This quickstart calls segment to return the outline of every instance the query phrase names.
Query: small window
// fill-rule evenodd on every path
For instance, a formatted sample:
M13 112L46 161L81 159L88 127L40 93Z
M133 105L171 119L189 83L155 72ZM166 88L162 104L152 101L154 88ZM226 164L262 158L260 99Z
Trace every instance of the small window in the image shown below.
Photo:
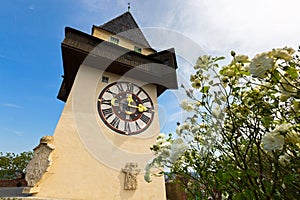
M134 46L134 51L138 53L141 53L142 49L140 47Z
M119 44L119 39L115 37L111 36L110 38L110 42L114 44L118 44L117 45Z
M102 82L104 83L108 83L109 79L108 77L104 76L102 78Z

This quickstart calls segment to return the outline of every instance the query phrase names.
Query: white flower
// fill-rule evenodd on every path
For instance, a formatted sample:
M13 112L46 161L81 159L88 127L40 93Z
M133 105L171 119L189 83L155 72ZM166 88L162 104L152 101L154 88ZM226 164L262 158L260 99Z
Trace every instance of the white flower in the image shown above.
M283 59L287 61L289 61L293 58L292 55L295 51L291 48L276 48L278 49L274 49L270 52L268 53L272 56L278 59Z
M249 62L248 56L244 55L236 55L235 58L236 61L239 62Z
M250 64L249 69L250 73L255 77L261 77L261 78L265 77L265 72L270 69L274 67L274 59L269 57L266 53L262 53L264 54L257 54L252 60Z
M174 140L171 146L171 149L169 158L171 162L175 162L187 149L188 148L187 146L181 138L177 138L179 139Z
M285 141L288 143L296 144L300 142L300 133L295 132L297 131L291 130L286 134L285 139Z
M269 132L265 134L262 139L263 148L268 151L277 150L279 150L283 148L284 142L284 137L278 132Z
M167 159L170 155L170 150L165 148L164 148L161 154L161 156L163 159ZM171 146L171 145L170 144L170 146Z
M181 129L186 130L188 130L190 127L191 126L187 123L183 123L185 124L181 125Z
M178 126L176 130L176 134L179 136L181 136L181 134L182 134L184 130L189 130L190 129L190 125L188 123L184 123L183 125Z
M194 125L191 129L191 132L194 133L196 133L200 128L197 124L195 127Z
M207 55L202 55L204 56L200 56L196 62L195 67L194 65L194 69L206 68L209 64L210 60L211 57Z
M182 109L183 109L189 112L193 111L194 108L192 103L188 102L187 98L186 100L185 98L181 103L180 105Z
M224 118L223 117L224 115L221 111L221 110L220 106L216 106L215 109L212 110L212 116L218 119Z
M148 161L145 167L145 171L144 178L146 182L150 183L152 181L150 176L151 172L151 170L153 167L154 163L154 159L150 159L152 160Z
M196 89L202 88L201 87L201 80L200 79L196 79L193 81L191 86Z
M156 140L156 144L160 146L167 141L163 138L159 138Z
M290 163L290 157L287 153L283 155L280 155L279 158L279 162L284 166L285 166Z
M165 142L161 144L162 149L163 148L167 148L171 146L171 143L169 142Z
M289 123L285 124L282 124L278 126L275 127L274 132L286 133L290 128L292 125Z
M157 139L161 138L165 138L165 134L164 133L160 133L157 138Z

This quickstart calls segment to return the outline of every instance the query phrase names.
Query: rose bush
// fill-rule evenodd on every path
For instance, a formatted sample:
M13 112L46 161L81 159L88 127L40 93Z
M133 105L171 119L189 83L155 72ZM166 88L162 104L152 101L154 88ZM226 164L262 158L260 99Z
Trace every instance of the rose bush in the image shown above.
M152 175L163 175L166 168L169 176L180 182L190 198L205 199L209 198L218 199L298 199L300 195L300 111L300 80L299 76L300 70L300 58L292 48L279 48L256 55L252 60L245 55L238 55L231 51L232 61L227 65L220 68L218 62L224 57L200 56L194 67L195 71L190 78L192 90L182 85L188 97L181 104L182 109L190 113L189 117L177 127L176 134L171 134L165 138L161 133L156 142L151 148L155 155L154 159L147 164L145 178L150 183Z

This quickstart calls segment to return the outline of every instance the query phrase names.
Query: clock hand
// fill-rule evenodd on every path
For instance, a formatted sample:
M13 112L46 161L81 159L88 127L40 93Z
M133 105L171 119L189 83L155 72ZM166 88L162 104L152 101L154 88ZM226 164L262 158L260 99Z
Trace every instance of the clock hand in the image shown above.
M128 115L130 115L134 113L126 110L125 113Z
M133 105L130 103L134 102L133 97L132 99L132 95L129 95L127 98L128 106L133 108L137 108L139 112L143 112L149 110L142 104L138 104L138 106Z
M111 100L111 104L112 106L116 106L115 103L115 101L118 99L116 98L112 98Z
M133 108L137 108L139 112L143 112L148 110L147 107L143 106L145 105L139 104L138 106L132 105L129 103L128 102L128 106Z
M132 96L132 95L128 95L127 100L128 104L129 104L135 101L133 99Z

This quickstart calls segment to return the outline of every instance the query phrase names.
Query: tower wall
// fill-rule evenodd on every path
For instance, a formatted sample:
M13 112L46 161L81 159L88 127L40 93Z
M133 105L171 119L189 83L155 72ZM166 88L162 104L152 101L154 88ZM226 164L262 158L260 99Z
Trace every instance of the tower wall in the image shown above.
M155 178L152 183L146 183L143 177L145 164L152 156L149 148L155 141L156 136L160 130L157 110L156 87L153 85L145 85L141 82L101 71L101 70L81 65L76 77L70 94L60 118L53 136L55 148L51 154L52 164L37 185L39 192L33 196L45 198L66 199L98 199L137 199L135 200L151 199L156 200L165 199L165 186L163 178ZM106 127L98 115L97 108L97 99L100 92L107 84L102 83L102 76L109 77L109 82L120 81L118 80L131 81L142 86L151 97L154 102L156 111L155 117L149 128L143 133L136 135L128 136L116 133ZM122 170L128 162L136 162L141 170L141 173L137 175L137 189L133 190L124 190L125 173Z

